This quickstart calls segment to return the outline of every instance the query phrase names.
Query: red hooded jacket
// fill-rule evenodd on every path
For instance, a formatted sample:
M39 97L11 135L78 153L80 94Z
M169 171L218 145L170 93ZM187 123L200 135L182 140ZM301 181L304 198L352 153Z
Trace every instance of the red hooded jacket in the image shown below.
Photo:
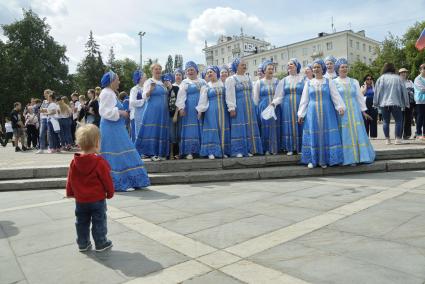
M106 198L111 199L114 194L114 189L112 179L110 173L110 167L107 161L100 156L93 154L85 154L75 153L73 161L72 159L68 173L66 192L67 197L74 197L78 203L89 203L103 200Z

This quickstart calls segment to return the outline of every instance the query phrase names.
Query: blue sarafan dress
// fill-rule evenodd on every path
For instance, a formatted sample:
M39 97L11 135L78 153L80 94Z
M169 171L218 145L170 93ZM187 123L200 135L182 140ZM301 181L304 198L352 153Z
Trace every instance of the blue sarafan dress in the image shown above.
M192 80L186 79L181 82L177 98L176 105L179 110L184 109L186 114L181 120L182 129L181 132L180 155L199 154L201 146L202 126L202 122L198 119L196 107L199 101L201 87L206 85L205 81L201 79Z
M346 110L343 117L339 117L339 126L342 138L344 165L360 163L372 163L375 159L375 152L371 144L365 128L362 112L367 110L365 103L364 98L361 94L359 84L357 80L350 78L343 78L345 79L339 78L333 80L346 106Z
M297 123L297 114L305 82L303 76L299 74L295 75L290 75L282 79L283 87L283 93L281 107L282 114L281 127L281 149L288 152L295 152L300 153L302 144L302 132L303 126Z
M99 112L101 116L100 128L101 138L100 152L101 156L107 160L111 168L111 174L116 191L125 191L129 188L138 188L150 186L150 182L144 165L128 134L125 123L125 119L119 116L118 110L124 109L121 103L117 98L113 90L109 88L102 89L99 99L100 101L99 108Z
M213 155L216 157L230 156L230 121L225 99L225 90L224 85L220 79L216 83L210 82L206 86L202 87L200 98L197 108L198 112L204 112L200 156L206 156Z
M264 78L259 80L255 83L254 90L254 102L257 106L257 113L259 128L263 151L275 154L279 153L280 143L280 127L281 113L279 107L275 108L277 119L272 118L268 120L264 120L261 116L261 114L273 101L278 83L277 79L268 80Z
M258 126L256 113L252 94L253 90L252 83L248 76L242 75L233 75L226 80L226 100L229 111L236 110L236 117L230 118L231 127L231 156L235 156L241 154L244 156L248 156L248 154L263 154L263 150Z
M345 109L345 105L332 81L326 78L319 80L315 78L306 83L302 96L298 112L298 116L304 118L304 122L302 144L302 152L301 162L305 164L312 163L314 167L318 165L322 166L343 164L343 153L340 133L338 126L337 109Z
M168 98L168 91L161 81L157 81L153 79L150 79L145 82L145 87L143 93L146 94L150 88L151 83L156 83L154 90L151 93L149 97L146 97L144 107L142 120L139 132L136 141L136 147L140 155L149 156L167 157L169 154L169 123Z

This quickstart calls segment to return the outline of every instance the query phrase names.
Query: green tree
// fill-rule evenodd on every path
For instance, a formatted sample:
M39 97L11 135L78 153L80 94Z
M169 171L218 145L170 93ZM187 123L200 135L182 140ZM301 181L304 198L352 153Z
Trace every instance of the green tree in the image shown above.
M419 51L416 49L415 44L422 31L425 27L425 21L421 22L417 22L411 27L407 31L403 36L402 41L404 45L404 52L406 57L407 65L402 67L406 67L409 70L411 79L415 78L419 72L419 66L423 63L425 63L425 50Z
M397 69L401 68L406 66L407 64L403 43L401 38L393 35L390 32L382 43L380 47L376 51L377 57L372 64L372 67L371 67L375 74L375 77L381 73L382 66L386 63L393 63Z
M183 56L180 54L176 54L174 60L174 69L181 68L183 68Z
M279 71L281 72L277 72L275 75L276 78L280 80L284 78L286 75L287 77L287 72Z
M132 79L133 72L138 68L138 64L133 60L128 58L126 58L122 60L115 60L114 65L118 67L115 72L117 73L120 79L120 86L118 90L127 92L129 94L130 89L134 86Z
M376 70L373 70L371 66L369 66L364 63L360 61L357 61L350 65L348 76L357 79L361 85L363 84L363 80L365 75L369 74L376 78L379 76L379 73L376 73Z
M115 55L113 47L111 46L107 61L106 66L109 70L114 70L115 59Z
M92 31L91 30L89 34L89 38L85 46L86 50L85 51L86 55L82 61L77 67L77 79L79 90L84 93L88 89L93 88L99 86L101 77L102 77L106 69L105 65L104 65L99 47L94 38Z
M158 63L158 59L151 60L153 59L149 58L145 63L143 67L143 71L145 75L147 78L151 78L152 77L152 73L150 69L151 65L155 63Z
M23 19L19 20L7 25L1 25L7 39L6 43L0 43L0 61L2 68L2 75L0 93L0 113L9 112L13 107L13 101L19 101L25 104L33 97L42 98L43 90L47 88L53 89L61 95L68 95L69 85L68 68L67 63L68 59L65 55L66 47L57 43L50 34L50 27L46 22L45 18L41 18L31 10L23 10Z
M172 73L173 71L173 59L171 55L169 55L167 59L167 61L165 65L165 67L163 71L164 75L166 73Z

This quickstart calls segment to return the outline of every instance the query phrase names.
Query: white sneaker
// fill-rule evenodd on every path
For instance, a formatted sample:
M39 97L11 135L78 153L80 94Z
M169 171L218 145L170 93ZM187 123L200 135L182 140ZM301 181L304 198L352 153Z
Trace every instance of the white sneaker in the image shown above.
M215 159L215 156L211 154L207 157L211 160Z
M160 161L160 158L157 156L152 156L151 159L153 161Z
M390 139L386 139L386 145L391 145L391 140Z
M267 151L265 153L266 156L270 155L270 153L271 152Z
M235 156L238 158L242 158L244 156L240 153L239 153Z
M226 155L222 156L225 158L228 158L228 156Z
M399 138L396 138L395 141L396 142L393 144L397 145L401 145L406 143L401 139Z
M44 150L41 149L37 151L36 154L44 154Z
M248 154L249 157L253 157L253 154L249 153Z
M324 169L327 168L327 165L322 165L320 166Z
M313 164L311 163L309 163L307 167L310 169L314 168Z
M292 156L293 154L293 152L287 152L288 157L289 156Z
M191 160L193 160L193 156L190 154L189 153L186 157L186 159Z
M135 188L134 188L130 187L132 188L128 188L124 191L129 192L135 191Z

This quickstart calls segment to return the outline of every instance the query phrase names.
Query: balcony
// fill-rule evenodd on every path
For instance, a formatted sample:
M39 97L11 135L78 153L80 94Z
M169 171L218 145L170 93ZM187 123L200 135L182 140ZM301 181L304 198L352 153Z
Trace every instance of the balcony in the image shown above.
M311 56L313 59L320 58L318 57L323 57L323 51L314 51Z

